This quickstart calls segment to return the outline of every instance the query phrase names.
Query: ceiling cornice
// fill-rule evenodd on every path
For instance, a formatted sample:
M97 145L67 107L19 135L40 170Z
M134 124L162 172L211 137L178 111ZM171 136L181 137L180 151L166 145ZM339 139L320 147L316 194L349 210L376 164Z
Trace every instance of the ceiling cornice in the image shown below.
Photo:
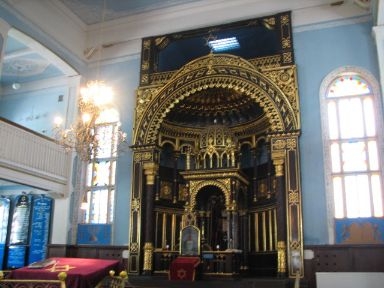
M330 22L369 14L369 12L354 4L354 0L346 0L340 6L329 5L335 1L323 0L241 0L234 1L224 0L203 0L151 11L106 22L101 25L92 25L86 26L70 11L58 0L8 0L12 7L37 26L50 37L68 49L76 56L87 62L93 62L99 60L86 54L93 49L99 49L103 45L102 58L107 59L120 58L139 54L141 48L140 44L142 38L151 36L160 35L249 19L285 11L292 11L292 25L294 29L298 27Z

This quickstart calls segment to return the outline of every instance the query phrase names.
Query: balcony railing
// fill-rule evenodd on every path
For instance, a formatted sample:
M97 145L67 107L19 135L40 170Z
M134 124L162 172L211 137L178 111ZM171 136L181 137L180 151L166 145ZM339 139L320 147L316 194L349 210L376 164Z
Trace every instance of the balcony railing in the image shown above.
M49 138L34 132L4 119L0 119L0 178L39 188L47 191L57 197L58 196L62 197L68 195L67 186L71 170L71 155L66 153L62 147Z

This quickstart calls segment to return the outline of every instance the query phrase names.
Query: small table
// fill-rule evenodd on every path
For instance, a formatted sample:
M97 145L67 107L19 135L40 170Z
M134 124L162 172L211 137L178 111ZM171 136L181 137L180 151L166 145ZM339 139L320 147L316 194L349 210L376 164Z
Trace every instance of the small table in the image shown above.
M48 279L57 280L57 273L63 272L67 273L66 283L67 287L76 288L93 288L105 277L109 275L109 270L115 270L117 274L121 266L119 260L96 259L90 258L49 258L49 260L53 260L54 264L41 268L30 268L28 266L11 271L9 277L13 279Z

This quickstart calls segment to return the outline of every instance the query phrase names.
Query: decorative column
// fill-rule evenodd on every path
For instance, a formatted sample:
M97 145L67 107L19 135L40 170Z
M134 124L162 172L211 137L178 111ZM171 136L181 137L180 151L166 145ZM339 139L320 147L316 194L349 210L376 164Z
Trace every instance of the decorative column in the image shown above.
M284 185L284 160L283 155L275 155L273 155L279 159L273 159L273 163L275 168L276 186L276 197L277 207L276 211L277 223L277 242L278 262L277 273L278 277L286 277L287 268L286 270L287 263L286 260L286 239L287 235L286 222L286 201Z
M254 148L252 150L253 172L252 185L253 198L253 202L257 202L257 197L258 189L257 185L258 169L258 155L257 150L258 149Z
M186 156L186 161L185 166L186 164L185 169L187 170L191 170L191 148L190 146L186 146L185 148L184 146L184 153Z
M275 167L276 187L277 217L278 275L294 278L298 275L304 276L303 252L302 217L301 198L299 154L298 141L298 133L291 133L289 134L275 135L271 140L271 153L273 162Z
M154 223L154 215L153 211L154 205L154 199L155 181L157 173L159 168L157 163L151 162L146 162L143 166L146 178L145 197L145 221L146 225L144 225L145 232L144 235L145 239L144 248L144 258L143 275L151 275L153 266L152 263L154 247L153 243L154 235L154 231L152 223Z
M266 194L267 192L267 198L271 198L272 190L272 184L271 177L273 167L271 151L271 147L270 143L268 143L266 144L267 152L267 173L267 189Z
M241 241L239 249L243 251L242 256L242 261L240 269L242 271L246 271L249 269L248 264L248 260L249 232L249 226L248 215L247 211L243 210L240 210L239 214L240 220L240 241Z
M173 156L174 165L173 170L173 182L172 195L172 199L173 203L175 203L177 202L178 190L178 171L177 173L178 160L180 156L180 152L176 151L174 151Z

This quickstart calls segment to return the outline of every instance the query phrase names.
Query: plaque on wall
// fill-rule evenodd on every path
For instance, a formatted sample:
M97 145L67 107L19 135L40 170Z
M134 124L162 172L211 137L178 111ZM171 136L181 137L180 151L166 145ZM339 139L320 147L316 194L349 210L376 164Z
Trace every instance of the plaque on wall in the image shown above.
M12 205L13 206L12 215L12 221L10 225L10 232L7 260L7 269L12 269L19 268L25 266L25 262L27 250L28 241L29 233L30 215L31 207L31 200L32 196L23 194L16 197Z
M12 245L8 247L8 251L7 266L6 264L7 269L13 269L20 268L24 266L25 266L25 258L27 247L26 245Z
M28 264L40 261L46 258L47 249L47 245L49 240L51 219L52 205L52 199L44 196L39 196L34 198L32 202L32 209L30 238L29 243Z
M111 232L112 228L111 224L78 224L78 235L77 244L82 244L105 245L110 245L111 243Z
M9 215L10 207L10 199L6 198L0 198L0 257L1 269L5 268L3 267L5 252L6 243L8 228Z
M382 219L383 218L365 217L362 218L335 219L335 236L336 244L348 244L352 245L357 244L384 244L384 225Z
M13 208L11 227L9 243L11 245L28 245L28 237L30 220L31 202L31 195L23 195L15 197L14 210Z

